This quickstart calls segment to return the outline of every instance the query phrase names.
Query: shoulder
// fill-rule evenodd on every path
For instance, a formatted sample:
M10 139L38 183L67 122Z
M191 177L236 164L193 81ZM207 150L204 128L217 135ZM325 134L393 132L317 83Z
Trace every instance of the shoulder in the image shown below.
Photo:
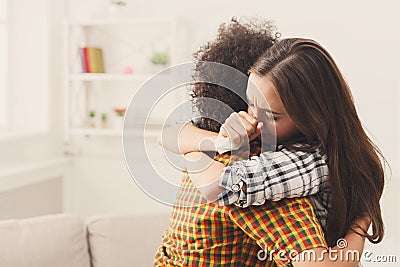
M277 146L276 151L279 152L295 154L301 156L311 156L321 158L324 160L327 160L327 156L325 152L319 147L311 147L311 146L299 143L293 143L295 144L285 145L281 144Z

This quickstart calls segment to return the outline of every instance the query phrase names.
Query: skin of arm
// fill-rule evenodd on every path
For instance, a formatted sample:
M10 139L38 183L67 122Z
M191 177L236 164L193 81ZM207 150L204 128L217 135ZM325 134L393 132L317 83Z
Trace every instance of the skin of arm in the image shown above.
M157 140L158 143L166 149L174 153L181 154L185 154L189 152L208 151L217 151L214 145L214 141L219 134L214 132L201 129L189 123L181 123L164 129L161 136Z
M174 153L181 154L185 154L189 152L210 151L217 152L214 142L218 135L218 133L201 129L189 123L181 123L163 129L162 135L157 139L158 143L166 149ZM255 138L260 135L263 123L258 123L254 117L245 112L241 111L238 113L232 113L222 126L219 133L222 137L229 138L233 144L238 147L244 145Z
M201 152L191 152L184 155L184 157L186 160L186 169L188 172L192 181L196 186L202 194L206 200L211 202L217 200L218 195L225 190L224 188L219 186L219 176L222 172L225 166L223 163L214 160L205 154Z

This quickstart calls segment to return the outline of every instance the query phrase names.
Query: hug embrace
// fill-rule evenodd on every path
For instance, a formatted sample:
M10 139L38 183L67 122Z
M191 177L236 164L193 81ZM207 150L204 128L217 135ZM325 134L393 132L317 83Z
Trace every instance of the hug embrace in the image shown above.
M194 54L198 75L205 70L199 66L204 62L213 62L231 67L248 76L247 86L236 86L234 90L215 84L203 82L194 83L191 88L192 103L196 114L190 122L172 126L163 135L179 132L176 138L160 138L159 142L165 149L182 154L187 161L186 168L171 216L169 228L164 233L162 243L155 255L154 266L358 266L360 257L328 257L328 248L335 249L345 255L352 252L362 253L365 239L376 244L383 239L384 229L379 201L384 187L384 158L379 150L366 134L359 119L349 87L330 54L317 42L311 39L295 38L280 39L270 22L257 20L244 22L233 19L228 23L221 25L216 39L207 43ZM215 99L230 108L212 105L202 99ZM300 257L307 254L317 257Z

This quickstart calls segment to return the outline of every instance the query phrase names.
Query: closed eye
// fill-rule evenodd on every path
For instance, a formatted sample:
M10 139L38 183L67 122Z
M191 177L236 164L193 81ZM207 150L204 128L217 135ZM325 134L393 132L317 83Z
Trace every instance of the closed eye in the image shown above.
M266 114L265 112L267 120L271 120L269 121L273 120L276 121L280 119L280 118L276 116L272 116L270 112L266 112Z

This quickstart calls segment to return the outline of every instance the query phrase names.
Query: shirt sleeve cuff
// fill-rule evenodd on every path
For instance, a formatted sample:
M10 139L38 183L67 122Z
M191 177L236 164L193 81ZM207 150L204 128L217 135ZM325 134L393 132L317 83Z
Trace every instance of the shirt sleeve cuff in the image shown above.
M234 204L241 207L247 207L247 196L245 192L241 189L246 182L246 173L240 167L235 165L224 167L222 176L219 182L220 186L226 190L220 193L218 197L218 201L219 205L224 206Z

